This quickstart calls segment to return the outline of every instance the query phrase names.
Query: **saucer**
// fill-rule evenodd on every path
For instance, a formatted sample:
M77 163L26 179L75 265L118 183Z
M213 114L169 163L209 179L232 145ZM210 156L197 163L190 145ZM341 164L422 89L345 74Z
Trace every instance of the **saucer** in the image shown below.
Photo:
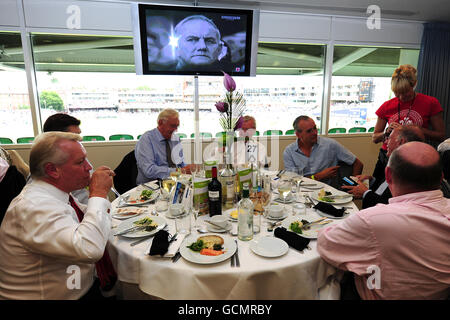
M178 215L174 215L169 211L171 210L167 210L165 214L166 217L171 219L175 219L182 216L186 213L186 209L184 209L182 213Z
M286 211L282 216L278 217L274 217L270 216L270 213L268 214L266 218L270 220L281 220L285 219L288 215L288 214Z
M219 228L214 226L207 223L207 230L211 232L216 232L220 233L229 231L230 229L231 231L232 223L230 222L228 222L226 227L224 228Z

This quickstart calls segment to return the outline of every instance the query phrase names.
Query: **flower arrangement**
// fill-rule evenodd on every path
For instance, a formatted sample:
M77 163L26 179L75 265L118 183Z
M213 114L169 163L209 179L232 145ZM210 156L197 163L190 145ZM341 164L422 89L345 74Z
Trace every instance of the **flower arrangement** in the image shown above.
M243 122L243 114L245 110L246 102L241 92L235 92L236 84L234 80L231 76L224 72L224 77L223 82L224 86L227 91L223 100L216 103L215 105L217 109L220 113L220 117L219 121L224 131L235 131L241 127Z

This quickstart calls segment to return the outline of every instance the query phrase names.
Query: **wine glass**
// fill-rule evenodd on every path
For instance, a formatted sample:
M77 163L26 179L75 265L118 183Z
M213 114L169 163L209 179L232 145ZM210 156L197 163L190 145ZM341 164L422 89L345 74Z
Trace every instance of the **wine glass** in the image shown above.
M285 211L286 209L286 201L287 197L291 194L292 188L292 184L291 180L287 180L281 180L278 185L278 187L279 195L283 198L284 206Z

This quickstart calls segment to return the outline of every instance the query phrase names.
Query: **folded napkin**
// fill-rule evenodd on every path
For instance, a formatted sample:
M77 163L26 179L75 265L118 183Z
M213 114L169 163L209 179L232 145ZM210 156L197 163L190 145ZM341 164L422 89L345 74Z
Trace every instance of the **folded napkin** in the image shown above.
M283 240L290 246L300 251L304 250L306 248L310 241L310 239L304 238L297 234L293 232L287 231L285 227L279 227L274 230L274 236Z
M327 214L331 215L335 217L342 217L345 211L345 208L338 209L333 206L332 205L327 203L319 202L314 207L314 209L316 209Z
M184 234L177 234L176 236L176 240L175 240L170 243L166 253L161 257L168 258L172 258L176 253L181 246L182 242L183 242L186 235ZM153 242L151 242L145 252L150 252L153 244ZM155 239L152 240L155 241Z
M159 230L155 235L150 248L149 255L153 256L154 255L160 255L162 256L167 253L169 245L169 234L167 231L163 230Z

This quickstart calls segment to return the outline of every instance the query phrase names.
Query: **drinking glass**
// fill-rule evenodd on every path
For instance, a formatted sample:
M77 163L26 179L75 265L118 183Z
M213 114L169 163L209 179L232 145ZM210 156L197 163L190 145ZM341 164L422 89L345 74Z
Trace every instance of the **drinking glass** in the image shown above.
M286 209L286 201L287 197L291 194L292 188L292 184L291 180L281 180L278 185L278 187L279 195L283 198L284 206L285 211Z

